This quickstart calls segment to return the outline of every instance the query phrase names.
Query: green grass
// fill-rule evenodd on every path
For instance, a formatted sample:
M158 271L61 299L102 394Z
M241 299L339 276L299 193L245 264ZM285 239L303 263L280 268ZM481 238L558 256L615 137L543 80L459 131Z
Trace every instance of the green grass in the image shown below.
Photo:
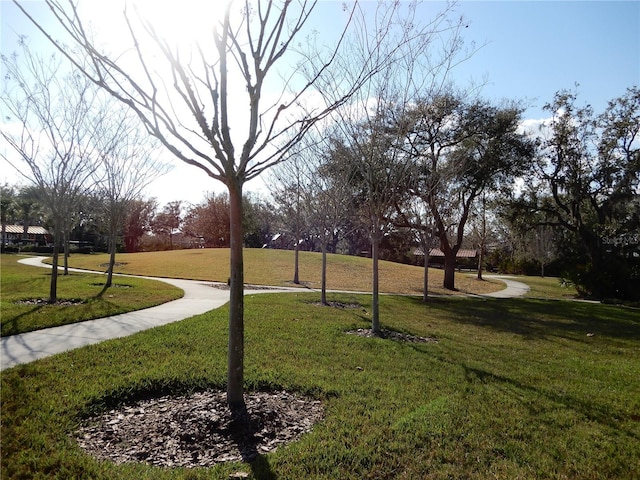
M284 388L314 395L324 401L327 417L299 441L248 464L221 465L211 469L163 469L134 464L119 466L94 460L80 450L70 436L84 416L144 395L224 386L226 371L227 307L186 320L10 369L2 373L2 478L181 479L228 479L231 472L246 471L254 478L312 479L571 478L638 478L640 470L640 316L638 310L614 306L531 299L497 300L448 297L433 299L426 305L414 298L385 296L380 300L383 327L437 338L439 343L411 344L344 334L345 330L370 325L369 296L337 295L332 298L344 302L360 302L365 309L340 310L312 305L319 295L309 294L268 294L246 297L246 388Z
M182 278L226 282L229 276L229 249L214 249L177 250L168 252L150 252L130 254L118 254L116 272L149 276ZM245 282L258 285L292 286L294 262L294 251L266 249L244 249ZM366 258L331 254L327 256L327 289L367 292L372 288L371 260ZM380 292L421 295L424 271L422 267L380 261ZM309 287L320 288L321 276L321 254L314 252L300 252L300 281ZM504 288L504 283L497 281L479 281L465 273L457 273L456 280L457 293L487 293ZM99 271L108 260L107 255L77 255L70 258L70 266ZM443 288L443 270L430 269L429 292L437 294L452 294Z
M520 276L516 279L530 286L530 290L525 296L535 298L560 299L574 299L578 298L578 293L574 286L562 281L562 278L554 277L524 276Z
M2 288L0 299L0 305L2 312L0 334L4 336L15 334L138 310L182 297L183 291L166 283L136 278L114 277L114 285L101 297L97 296L103 288L105 276L71 272L68 276L58 276L58 296L60 300L79 300L84 303L72 305L23 304L18 302L28 299L46 299L49 293L50 273L47 269L19 264L20 256L5 254L0 256L0 280Z

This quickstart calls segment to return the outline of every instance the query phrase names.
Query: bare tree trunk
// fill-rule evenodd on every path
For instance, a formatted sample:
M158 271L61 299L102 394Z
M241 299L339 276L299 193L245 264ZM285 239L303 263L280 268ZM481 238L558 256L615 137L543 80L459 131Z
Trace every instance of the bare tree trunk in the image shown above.
M428 273L429 265L429 251L426 241L423 246L424 252L424 272L423 295L423 302L427 303L428 299L428 285L429 271Z
M293 282L294 284L298 284L300 283L299 276L299 247L300 243L297 237L296 239L296 243L294 249L294 273Z
M244 376L244 357L243 276L243 234L242 221L243 213L242 190L242 182L231 179L228 182L230 209L230 289L228 359L227 396L227 402L232 413L242 413L245 409L243 392Z
M455 279L456 257L456 252L444 252L444 275L443 288L450 290L455 290Z
M373 276L372 281L373 285L372 292L372 332L377 335L381 333L381 330L379 316L379 267L378 263L379 255L379 245L380 239L378 235L374 235L371 237L372 251L372 266Z
M117 244L116 246L117 240L117 233L112 232L110 240L109 251L110 255L109 264L107 275L107 279L105 283L105 290L112 286L112 282L113 272L115 265L116 252Z
M108 245L109 255L109 263L106 274L107 274L107 278L103 287L101 291L98 295L100 298L112 285L113 272L115 264L116 251L117 233L114 234L112 230L109 235Z
M482 274L483 274L484 251L484 241L483 241L480 246L479 253L478 265L477 270L477 279L479 280L483 280Z
M70 242L69 238L70 234L69 230L65 225L63 236L63 249L64 255L63 259L64 267L64 275L66 276L69 274L68 267L69 248Z
M482 281L484 254L486 243L486 194L487 193L483 192L481 201L482 205L481 231L480 234L481 240L480 244L478 264L477 273L477 279Z
M326 288L327 259L327 242L323 240L322 245L322 263L321 286L321 302L323 305L327 305Z
M57 220L54 227L54 236L53 249L52 266L50 286L50 291L49 296L48 303L53 304L57 302L57 288L58 270L60 243L61 228Z

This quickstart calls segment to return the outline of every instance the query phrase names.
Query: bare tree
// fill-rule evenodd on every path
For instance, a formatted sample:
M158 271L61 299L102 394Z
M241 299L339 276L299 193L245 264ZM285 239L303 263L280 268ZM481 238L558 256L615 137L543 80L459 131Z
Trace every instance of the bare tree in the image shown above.
M367 229L371 245L372 267L372 329L375 334L381 333L379 314L378 269L379 246L384 237L395 227L392 218L407 197L409 178L409 156L403 147L405 127L403 120L406 110L416 102L422 93L441 89L447 73L460 56L462 49L460 34L463 23L461 18L451 23L449 16L452 10L446 9L425 22L418 18L414 4L406 3L407 10L401 19L396 17L397 11L383 3L378 5L374 18L382 23L397 21L401 27L372 50L363 38L353 44L348 57L342 58L342 67L348 76L356 65L381 57L392 57L367 86L359 91L356 98L333 117L340 133L334 138L333 155L339 164L351 166L348 172L338 165L338 174L351 179L353 188L357 190L361 224ZM331 92L331 87L328 83L322 91ZM433 47L437 43L443 46L439 51Z
M73 1L66 8L59 0L45 0L48 6L73 43L81 47L90 59L89 66L69 55L79 69L96 84L127 105L137 113L149 132L161 141L165 147L181 160L198 168L208 176L224 183L229 190L231 235L229 334L227 400L232 411L242 411L244 407L243 386L244 366L242 189L246 183L283 159L291 148L317 123L346 102L396 55L394 49L385 49L379 54L371 56L332 86L330 97L319 91L323 79L336 67L343 67L337 62L352 17L361 11L356 2L354 9L346 12L345 29L330 49L317 48L296 63L296 51L318 1L243 1L240 9L232 1L226 4L222 18L213 25L212 44L197 43L188 49L173 45L144 18L124 12L131 47L128 54L106 54L93 43ZM409 24L400 25L390 20L370 31L356 30L357 40L372 52L389 37L394 25L406 29ZM17 5L63 53L69 51L28 13L28 8ZM239 119L232 113L246 105L245 116ZM277 70L293 63L296 71ZM274 95L267 95L269 87L279 89ZM394 2L389 8L398 8L399 2ZM305 70L303 79L295 75ZM408 42L409 35L399 40Z
M45 59L29 50L28 46L22 41L21 55L2 56L2 62L7 72L8 86L1 97L5 110L4 116L12 121L0 134L15 155L1 154L22 176L37 187L40 199L50 213L54 226L53 267L48 301L54 304L57 300L58 259L61 240L70 227L70 220L78 197L92 185L91 177L96 168L94 136L96 131L92 111L97 100L97 90L90 81L81 75L64 72L61 61L55 57Z
M308 211L310 233L319 239L322 256L321 279L321 303L327 305L327 254L330 244L334 245L333 252L335 254L335 247L340 237L346 233L349 224L348 219L353 215L352 191L349 177L326 175L325 168L327 161L322 158L331 152L324 143L312 142L313 148L305 152L311 156L310 160L313 167L306 206Z
M144 190L154 179L168 171L168 165L162 162L157 153L158 145L140 127L138 120L122 105L107 100L105 107L108 113L100 124L96 140L100 154L100 161L94 174L96 186L96 194L102 199L108 230L108 249L110 257L105 284L100 296L112 285L112 279L116 256L118 235L124 227L128 212L133 202L141 197Z
M309 232L306 203L309 193L311 178L310 166L298 148L291 150L289 159L272 169L267 182L276 206L277 223L280 231L293 239L294 259L294 265L293 284L300 284L299 271L299 253L300 247Z
M427 302L429 297L428 293L429 277L430 249L434 246L435 230L432 217L429 210L422 200L415 195L411 195L412 198L408 199L403 205L396 204L396 209L397 217L395 223L396 227L403 228L407 228L414 232L415 238L421 249L423 254L423 266L424 270L423 279L423 302ZM413 179L407 183L407 191L414 192ZM413 172L411 172L411 177L413 177Z

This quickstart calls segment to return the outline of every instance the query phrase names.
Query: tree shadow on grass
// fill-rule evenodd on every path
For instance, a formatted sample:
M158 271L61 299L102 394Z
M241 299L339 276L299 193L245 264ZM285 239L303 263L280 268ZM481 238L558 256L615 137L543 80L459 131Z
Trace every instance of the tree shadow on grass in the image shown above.
M18 315L5 321L3 318L2 325L2 331L1 336L5 337L22 333L25 333L20 329L20 324L22 319L38 313L41 310L48 304L44 303L38 305L33 308Z
M266 456L259 453L258 449L259 441L255 436L256 422L246 411L242 415L234 414L235 417L230 426L230 434L240 451L243 461L249 464L254 477L259 480L273 480L277 478L271 467L269 462Z
M588 397L579 397L568 394L564 391L541 388L526 384L518 380L493 373L483 369L471 367L462 363L466 379L470 383L478 381L484 384L492 384L503 385L511 389L527 392L546 399L553 404L562 405L578 413L588 419L623 433L636 440L640 440L640 435L634 430L623 428L617 419L626 416L621 413L612 412L610 406L595 401ZM539 417L538 412L531 411L533 416ZM532 410L534 404L528 403L528 408Z
M438 299L425 304L425 308L439 313L455 322L489 328L501 332L517 334L527 339L548 339L552 337L558 337L585 342L590 341L592 336L605 336L611 338L629 340L640 340L640 310L630 308L588 303L553 300L516 299ZM423 303L416 299L416 303Z

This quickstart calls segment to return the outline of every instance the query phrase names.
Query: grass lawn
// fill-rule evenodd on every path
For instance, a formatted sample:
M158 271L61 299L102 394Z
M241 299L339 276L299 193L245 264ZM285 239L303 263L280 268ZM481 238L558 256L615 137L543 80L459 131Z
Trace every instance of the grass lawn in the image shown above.
M562 282L561 278L553 277L525 276L519 276L515 279L529 285L530 289L526 296L532 298L563 299L574 299L578 298L578 293L574 286Z
M178 278L227 282L229 274L229 249L214 249L177 250L169 252L151 252L117 255L118 264L116 272L161 277L171 276ZM244 249L245 283L263 285L292 286L294 262L294 251L266 249ZM369 292L372 287L371 260L366 258L331 254L327 258L327 289ZM421 295L424 271L422 267L399 264L394 262L380 261L380 292ZM321 288L321 254L314 252L300 252L299 269L300 282L312 288ZM465 273L456 273L456 286L460 293L487 293L504 289L504 283L494 280L480 281ZM94 270L105 270L101 265L108 261L107 255L75 255L70 258L70 266ZM429 269L429 292L436 294L452 294L443 288L443 270Z
M46 299L49 293L50 273L47 269L19 264L20 255L2 254L0 258L0 282L2 287L0 302L2 312L0 334L4 336L128 312L160 304L181 297L183 292L174 286L161 282L135 278L114 277L114 285L101 298L96 296L100 293L105 280L104 275L95 275L73 272L67 276L59 275L58 280L58 295L61 300L83 301L79 304L57 305L16 303L29 299Z
M433 299L426 305L411 297L381 297L381 319L384 327L438 339L438 343L412 344L344 334L346 330L370 325L370 296L334 295L332 300L361 303L363 309L335 309L313 305L319 295L307 294L266 294L247 297L245 308L246 348L245 374L248 389L283 388L316 396L324 401L326 418L299 441L247 464L225 464L209 469L163 469L139 464L115 465L86 456L70 437L83 417L127 400L154 394L223 387L226 377L227 307L128 337L94 345L1 372L2 478L181 479L228 479L231 473L243 471L258 479L398 479L639 478L640 466L640 311L616 306L530 299L499 300L449 297Z

